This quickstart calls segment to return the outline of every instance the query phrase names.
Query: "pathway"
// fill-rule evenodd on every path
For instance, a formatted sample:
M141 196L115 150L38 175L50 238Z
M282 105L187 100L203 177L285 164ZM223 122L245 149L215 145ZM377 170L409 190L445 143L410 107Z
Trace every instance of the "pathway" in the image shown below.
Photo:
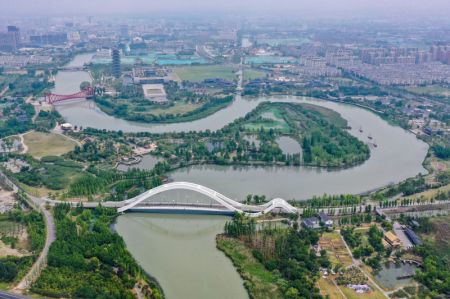
M354 258L352 252L344 239L341 234L341 238L346 248L350 254L351 257L353 262L353 266L357 267L366 277L372 285L374 285L386 298L390 298L389 297L388 293L379 286L378 283L377 283L364 271L360 265L361 265L361 261Z

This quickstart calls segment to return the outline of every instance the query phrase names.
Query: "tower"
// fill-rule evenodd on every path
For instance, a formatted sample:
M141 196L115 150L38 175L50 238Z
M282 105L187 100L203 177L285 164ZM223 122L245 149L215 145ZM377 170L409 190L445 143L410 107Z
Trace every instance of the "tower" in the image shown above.
M120 78L121 74L121 69L120 54L120 50L116 48L112 50L112 73L115 78Z

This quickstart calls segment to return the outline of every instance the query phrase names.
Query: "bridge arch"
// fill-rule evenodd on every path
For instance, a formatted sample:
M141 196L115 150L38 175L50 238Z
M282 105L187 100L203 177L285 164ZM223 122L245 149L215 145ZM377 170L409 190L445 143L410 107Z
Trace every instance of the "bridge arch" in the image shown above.
M172 190L187 190L199 193L208 197L229 211L241 213L254 217L276 210L281 210L288 213L296 213L298 210L283 199L279 198L274 199L262 205L247 205L236 201L212 189L198 184L187 182L171 182L151 189L133 198L124 201L122 206L118 208L118 212L123 212L132 209L151 197L164 192Z

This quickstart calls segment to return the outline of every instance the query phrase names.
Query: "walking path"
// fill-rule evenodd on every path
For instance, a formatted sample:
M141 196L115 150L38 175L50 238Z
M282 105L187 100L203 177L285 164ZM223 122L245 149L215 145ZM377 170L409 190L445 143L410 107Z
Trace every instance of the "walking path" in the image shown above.
M378 283L375 282L360 266L361 262L360 260L355 259L352 253L352 252L342 236L341 237L341 238L346 248L350 254L351 257L353 262L352 266L354 266L358 268L366 277L372 285L374 285L386 298L390 298L389 297L388 293L379 286Z

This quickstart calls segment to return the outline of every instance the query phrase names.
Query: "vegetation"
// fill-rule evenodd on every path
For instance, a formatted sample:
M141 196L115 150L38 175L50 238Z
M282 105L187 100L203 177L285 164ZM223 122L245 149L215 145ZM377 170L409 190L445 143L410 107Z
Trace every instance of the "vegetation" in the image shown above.
M229 246L240 243L248 247L254 257L269 271L279 273L281 278L277 281L278 287L283 294L283 298L321 298L319 291L315 286L316 282L319 277L319 266L329 267L330 265L325 253L318 258L311 249L311 245L317 244L319 238L317 232L310 230L301 230L278 228L268 228L260 230L256 230L254 224L254 220L246 218L240 214L236 214L231 222L228 222L225 227L225 235L235 238L235 242L226 244ZM243 260L236 259L234 262L239 264L237 268L244 269ZM255 286L250 280L248 289L253 289ZM227 250L233 250L228 247Z
M38 188L44 187L53 190L61 190L67 188L73 178L81 174L83 167L78 163L71 161L64 160L63 158L55 156L50 156L44 157L39 161L27 156L21 158L26 160L29 166L25 166L20 169L20 172L11 174L19 182L31 187Z
M432 147L432 148L436 156L439 158L446 160L450 159L450 147L440 145L436 145Z
M0 106L3 109L2 112L3 117L0 118L0 138L25 132L33 128L32 122L32 118L35 113L33 106L24 102L23 99L17 99L13 101L4 101L4 104Z
M343 167L357 164L362 162L369 157L369 148L345 131L346 123L340 116L327 109L311 105L280 103L262 103L256 109L222 129L215 132L210 131L156 134L140 133L133 135L140 138L148 137L157 142L157 148L154 154L163 156L172 167L180 167L191 164L207 163L220 164L254 164L309 165L331 167ZM285 154L280 148L276 139L282 136L288 136L303 144L303 157L299 154ZM273 126L274 119L268 118L267 113L272 113L281 125Z
M206 65L200 66L189 66L177 67L172 70L182 81L200 82L206 79L212 79L210 78L218 79L222 79L232 81L237 80L237 76L236 74L237 70L237 66L229 65Z
M277 283L280 278L278 274L268 270L252 255L252 251L237 239L221 236L217 236L217 247L227 255L231 260L244 280L244 284L249 294L250 298L259 299L267 298L268 299L284 298Z
M40 158L44 156L59 156L70 151L74 149L76 145L75 141L74 141L63 135L54 133L47 133L34 131L23 135L24 142L28 149L27 153L32 156L36 158Z
M32 286L32 291L43 296L51 297L90 298L135 298L132 289L138 283L141 287L141 291L146 298L163 298L162 293L154 281L147 277L126 249L123 239L116 233L111 231L109 227L117 215L115 210L99 207L94 210L85 210L81 207L71 211L69 205L63 204L55 206L54 211L57 238L50 248L48 256L48 266Z
M18 209L14 209L6 214L1 215L0 223L7 221L20 224L26 227L29 241L28 242L28 249L31 253L31 255L19 256L12 256L0 257L0 282L11 283L19 281L26 273L36 259L43 247L45 242L45 225L43 217L40 213L34 211L30 212L25 212ZM0 230L0 234L3 235L2 240L5 241L14 247L17 238L9 236L9 235Z
M442 216L444 217L424 218L417 219L420 225L419 227L415 228L416 232L422 237L424 244L414 248L414 253L422 257L424 262L422 271L417 272L416 277L417 280L428 288L432 298L437 298L441 294L445 296L450 294L450 244L449 240L450 234L450 216Z
M134 86L121 87L120 98L113 98L105 96L99 96L95 99L100 108L106 113L115 116L132 121L151 123L162 123L185 122L203 118L218 111L229 105L233 100L233 96L222 93L217 95L197 94L187 89L183 89L175 82L165 83L165 88L169 102L161 103L156 103L144 98L140 87ZM185 107L180 110L180 106ZM174 109L177 105L178 109Z

